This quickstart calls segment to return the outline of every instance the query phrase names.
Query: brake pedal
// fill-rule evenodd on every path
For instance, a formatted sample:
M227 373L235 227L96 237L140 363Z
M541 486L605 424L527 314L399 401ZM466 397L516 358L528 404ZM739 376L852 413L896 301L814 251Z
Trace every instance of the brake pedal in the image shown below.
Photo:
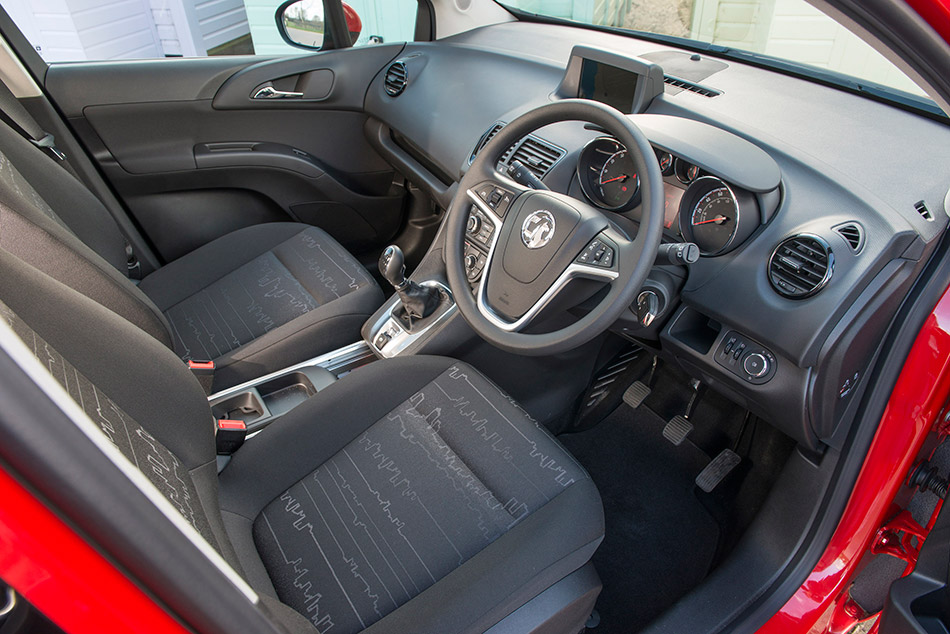
M652 391L650 387L641 381L636 381L627 388L623 395L623 401L630 407L635 409L639 407Z
M741 457L730 449L725 449L711 461L695 479L695 484L702 490L707 493L711 493L722 481L741 461Z
M666 424L662 432L665 439L675 446L679 446L686 438L688 434L692 431L694 425L682 415L677 415Z

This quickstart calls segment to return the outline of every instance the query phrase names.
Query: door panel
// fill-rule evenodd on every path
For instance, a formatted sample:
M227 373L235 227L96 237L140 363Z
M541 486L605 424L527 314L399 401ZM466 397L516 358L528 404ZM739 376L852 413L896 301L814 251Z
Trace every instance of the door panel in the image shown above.
M300 57L261 61L257 58L162 60L53 65L47 74L47 89L164 261L172 260L225 233L256 223L294 220L320 226L356 253L371 250L391 239L403 224L405 190L393 185L394 169L369 145L364 132L363 98L370 81L403 49L400 45L331 51ZM305 93L300 100L256 100L251 97L263 85Z

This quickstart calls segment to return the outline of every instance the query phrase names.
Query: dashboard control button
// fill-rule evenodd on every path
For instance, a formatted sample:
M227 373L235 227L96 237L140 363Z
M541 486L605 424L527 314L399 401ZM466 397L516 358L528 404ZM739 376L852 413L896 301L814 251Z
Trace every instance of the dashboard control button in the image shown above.
M772 379L776 372L777 364L775 355L765 347L735 331L729 331L721 339L714 356L715 361L722 367L747 382L756 385L761 385Z
M760 353L755 352L747 355L743 362L743 369L751 376L755 378L759 378L765 375L769 369L769 364L766 358Z

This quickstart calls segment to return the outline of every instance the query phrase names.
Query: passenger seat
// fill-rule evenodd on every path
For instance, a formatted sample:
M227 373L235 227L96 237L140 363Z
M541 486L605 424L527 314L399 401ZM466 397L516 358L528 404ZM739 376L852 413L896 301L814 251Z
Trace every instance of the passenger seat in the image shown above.
M225 235L150 274L137 285L128 278L126 241L113 217L98 198L51 157L4 124L0 123L0 247L132 322L177 353L184 360L214 360L216 365L213 390L221 390L354 342L364 321L382 304L383 294L372 277L342 246L319 228L299 223L269 223L244 228Z

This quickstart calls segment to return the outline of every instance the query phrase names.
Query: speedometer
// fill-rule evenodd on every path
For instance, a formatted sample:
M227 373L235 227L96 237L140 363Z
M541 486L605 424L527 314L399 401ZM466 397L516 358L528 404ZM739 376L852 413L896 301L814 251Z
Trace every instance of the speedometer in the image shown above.
M722 186L710 191L697 202L690 213L689 224L694 241L699 247L701 252L709 254L721 251L730 243L735 234L738 218L738 207L728 187Z
M631 208L639 202L639 178L636 168L625 147L612 137L599 137L587 144L579 157L577 169L580 186L586 197L597 206L611 211L623 211Z
M718 178L710 176L703 176L692 182L681 200L679 212L680 229L685 239L696 244L703 256L713 256L725 253L739 246L755 229L758 224L758 215L754 213L755 205L754 197L744 190L734 189Z

